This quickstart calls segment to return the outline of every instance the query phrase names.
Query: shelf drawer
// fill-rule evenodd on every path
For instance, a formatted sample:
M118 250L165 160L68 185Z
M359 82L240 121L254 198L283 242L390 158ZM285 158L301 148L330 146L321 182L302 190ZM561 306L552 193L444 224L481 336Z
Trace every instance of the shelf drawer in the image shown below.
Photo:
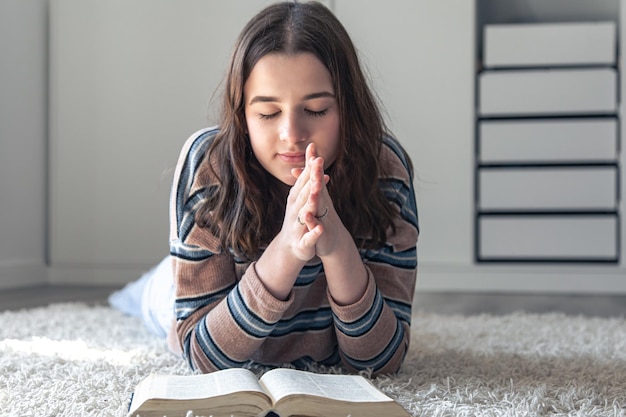
M527 168L481 169L479 173L479 209L484 210L527 210L531 209L566 210L615 210L617 203L618 169L614 166L586 167L533 168Z
M613 162L617 161L618 143L618 124L616 119L542 119L538 120L507 121L493 120L479 122L479 141L480 163L531 162L571 162L578 161L599 162Z
M485 68L508 67L525 67L579 65L613 65L616 60L616 38L617 30L615 22L573 22L567 23L496 24L484 26L484 41L483 60Z
M548 216L543 217L537 216L516 217L502 216L482 216L479 221L479 261L502 260L506 261L527 260L600 261L614 261L617 257L618 221L615 215L603 215L569 216L564 217Z
M479 115L483 117L538 116L615 114L617 110L617 72L612 68L588 68L586 69L539 70L487 71L481 73L478 78L479 86Z

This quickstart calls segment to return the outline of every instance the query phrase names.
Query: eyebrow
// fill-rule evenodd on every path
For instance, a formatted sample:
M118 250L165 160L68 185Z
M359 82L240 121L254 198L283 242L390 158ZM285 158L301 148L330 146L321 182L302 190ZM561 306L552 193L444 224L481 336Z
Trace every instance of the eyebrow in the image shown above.
M335 95L329 92L324 91L322 92L318 92L310 94L303 97L303 100L310 100L320 98L335 98ZM256 104L254 103L261 102L263 103L268 102L277 102L280 100L276 97L270 96L255 96L250 100L249 105Z

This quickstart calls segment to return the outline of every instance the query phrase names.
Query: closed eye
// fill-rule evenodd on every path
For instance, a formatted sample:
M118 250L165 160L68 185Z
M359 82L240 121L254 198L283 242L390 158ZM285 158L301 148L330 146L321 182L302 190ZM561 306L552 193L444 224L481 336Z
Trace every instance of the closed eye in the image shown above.
M280 113L280 111L270 114L265 114L259 113L259 118L263 120L270 120L276 118Z
M325 115L328 111L328 109L326 109L319 111L314 111L306 109L305 108L305 113L310 116L315 117L321 117Z

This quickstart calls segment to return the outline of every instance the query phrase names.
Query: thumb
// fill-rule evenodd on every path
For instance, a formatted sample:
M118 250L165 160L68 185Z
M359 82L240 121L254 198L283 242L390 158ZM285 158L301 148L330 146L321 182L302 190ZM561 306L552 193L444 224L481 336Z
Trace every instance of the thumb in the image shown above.
M297 178L301 175L304 170L304 168L292 168L291 170L291 174L296 178Z

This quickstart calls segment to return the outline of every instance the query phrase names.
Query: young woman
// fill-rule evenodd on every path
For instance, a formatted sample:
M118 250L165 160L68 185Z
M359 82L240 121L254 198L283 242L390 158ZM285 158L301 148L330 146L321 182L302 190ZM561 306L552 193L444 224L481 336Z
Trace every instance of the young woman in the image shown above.
M373 374L397 372L409 347L411 308L416 278L418 224L410 159L398 142L386 132L383 120L360 67L355 49L343 26L329 10L319 3L281 2L265 8L246 25L236 43L226 79L220 127L205 129L189 137L178 163L172 192L170 252L175 286L175 323L169 331L172 348L181 352L193 368L205 372L257 363L273 366L289 364L305 368L308 364L341 365L352 371L369 370Z

